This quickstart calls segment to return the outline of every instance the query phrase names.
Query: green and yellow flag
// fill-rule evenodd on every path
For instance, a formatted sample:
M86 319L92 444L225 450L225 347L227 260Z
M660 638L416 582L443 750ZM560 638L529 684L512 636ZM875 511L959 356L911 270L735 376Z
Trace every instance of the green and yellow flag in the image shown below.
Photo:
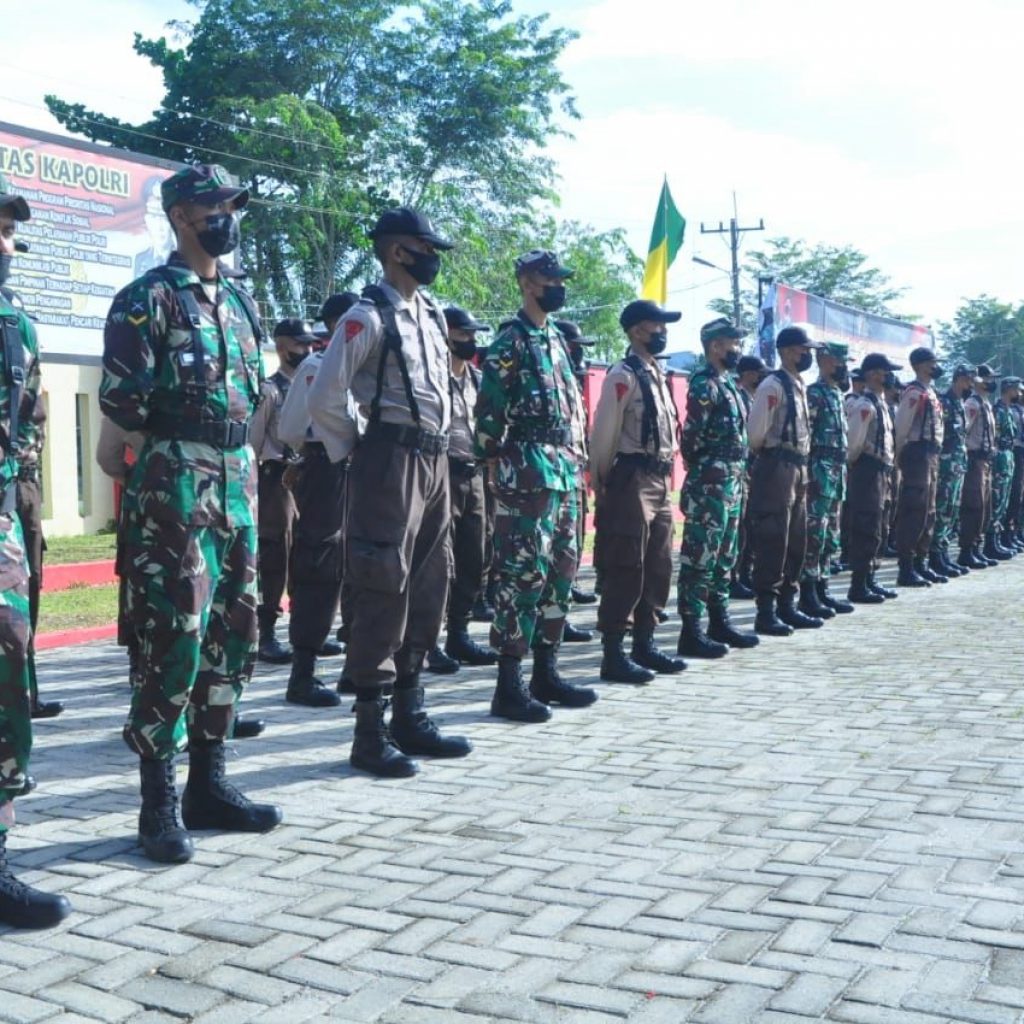
M641 296L664 305L667 298L667 272L683 243L686 222L674 204L666 179L660 194L645 270Z

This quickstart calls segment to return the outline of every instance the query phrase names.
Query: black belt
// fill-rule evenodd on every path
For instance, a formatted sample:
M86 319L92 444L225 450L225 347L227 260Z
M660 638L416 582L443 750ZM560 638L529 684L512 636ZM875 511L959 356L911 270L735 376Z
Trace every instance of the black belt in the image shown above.
M413 427L386 422L379 422L368 426L365 437L369 440L381 439L389 440L420 453L432 455L443 455L448 450L449 438L448 433L440 434L434 433Z
M243 447L248 441L249 423L231 420L205 421L189 421L158 412L149 414L144 429L155 436L170 440L202 442L218 448L225 449Z
M572 444L573 438L571 427L554 427L514 423L509 428L507 437L509 441L539 443L560 446L567 446Z
M878 472L888 472L893 469L893 465L878 457L864 452L856 461L855 465L866 463Z
M260 473L267 477L282 476L284 473L289 463L287 461L274 459L266 459L260 465Z
M764 457L773 457L785 462L798 466L805 467L808 463L808 457L800 453L784 447L776 446L771 448L763 449L760 454Z
M448 460L450 474L454 477L461 479L471 479L476 476L479 471L479 465L476 461L462 459L454 457L449 454Z
M22 482L40 483L40 471L37 463L24 465L19 465L17 475L17 481Z
M725 461L740 461L745 459L751 454L747 447L740 445L727 447L714 447L707 449L702 449L697 452L696 457L698 459L710 458Z
M845 461L847 454L847 450L843 448L831 446L814 446L811 451L812 458L826 460L832 459L841 461Z
M673 462L647 453L621 453L616 456L615 462L636 466L641 469L654 475L663 476L670 474L673 468Z
M968 460L990 462L994 456L994 452L987 452L979 450L968 450Z
M941 454L942 448L937 442L921 439L913 441L908 441L905 445L905 450L912 447L917 448L923 448L927 454Z
M302 454L304 458L311 458L329 460L326 449L322 443L317 441L308 440L303 443Z

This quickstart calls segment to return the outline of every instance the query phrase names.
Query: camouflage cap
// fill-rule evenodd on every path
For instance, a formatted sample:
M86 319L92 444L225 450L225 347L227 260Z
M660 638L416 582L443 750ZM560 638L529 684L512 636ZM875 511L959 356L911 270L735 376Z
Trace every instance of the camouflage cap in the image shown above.
M746 336L748 332L739 328L728 317L720 317L703 325L700 330L700 342L705 343L717 338L728 339L740 339Z
M853 361L849 354L849 345L846 343L827 341L824 345L823 353L834 357L843 361Z
M1022 383L1021 378L1016 376L1007 376L1002 379L1001 384L1001 389L1003 391L1015 388L1020 388Z
M553 251L536 249L528 252L517 258L514 265L517 276L527 273L537 273L547 277L562 279L572 278L575 272L561 264L557 255Z
M202 205L215 206L219 203L234 200L236 210L249 202L249 191L235 184L225 168L220 165L195 164L184 167L161 184L161 195L163 208L166 213L176 204L183 201L191 201Z
M0 208L9 208L14 219L20 221L26 221L30 219L31 215L28 203L24 197L12 192L6 175L0 174Z

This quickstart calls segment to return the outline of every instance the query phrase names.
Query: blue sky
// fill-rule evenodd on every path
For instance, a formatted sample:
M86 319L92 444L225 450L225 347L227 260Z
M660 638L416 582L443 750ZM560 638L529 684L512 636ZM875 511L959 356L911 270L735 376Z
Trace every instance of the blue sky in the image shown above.
M635 250L645 252L661 178L666 172L677 204L689 222L686 244L670 274L670 302L685 313L672 344L690 347L710 299L727 291L725 277L691 262L695 252L724 266L729 256L720 238L700 238L699 224L729 217L735 189L742 221L765 220L768 235L787 235L813 242L855 245L909 291L903 305L930 323L950 316L963 297L988 292L1008 301L1024 299L1018 250L1024 215L1020 199L1024 154L1014 116L1024 74L1017 51L1024 34L1024 5L1012 0L974 0L970 6L950 0L862 0L856 6L811 0L726 0L697 4L689 0L518 0L517 9L530 13L552 12L552 21L581 33L562 61L584 119L571 125L573 139L555 139L551 146L563 178L562 214L603 228L624 227ZM133 31L155 34L169 18L195 15L182 0L97 0L75 5L59 0L36 0L18 7L17 48L0 94L0 119L54 129L47 114L37 109L48 90L127 118L144 118L162 96L158 74L130 51Z

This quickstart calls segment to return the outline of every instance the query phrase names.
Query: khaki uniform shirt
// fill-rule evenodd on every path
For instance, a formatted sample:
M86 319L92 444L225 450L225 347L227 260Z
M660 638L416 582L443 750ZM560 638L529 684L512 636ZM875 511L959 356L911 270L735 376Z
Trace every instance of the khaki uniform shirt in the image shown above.
M479 390L478 372L473 366L466 364L461 377L451 374L452 413L448 454L455 459L468 462L474 461L475 421L474 410Z
M451 403L449 391L450 359L446 332L430 312L426 300L418 291L409 302L405 300L384 280L377 283L394 307L412 392L419 408L419 424L413 418L396 355L385 352L383 322L373 303L363 299L340 320L307 396L307 408L331 460L336 462L348 456L356 444L358 429L346 396L350 391L362 415L368 418L376 391L379 362L386 356L384 381L380 399L380 420L384 422L413 427L440 434L450 431Z
M896 451L900 452L906 443L924 441L942 445L944 433L944 425L942 404L933 386L921 384L915 381L909 384L903 391L897 411L894 426Z
M965 400L965 413L967 428L966 442L968 451L990 453L995 450L995 419L992 405L978 394L973 394Z
M286 443L282 441L279 435L279 417L285 399L275 374L263 382L260 389L260 402L250 422L249 435L249 442L259 462L270 461L286 461L294 454L286 449Z
M611 368L605 378L594 418L590 441L590 471L596 484L602 487L618 454L644 453L670 461L678 450L677 435L678 422L667 379L655 359L648 367L657 414L657 446L653 434L643 446L644 405L638 376L621 361Z
M893 465L895 454L894 429L888 406L883 397L877 397L877 407L866 392L856 399L851 404L848 416L848 462L852 464L863 454L879 459L887 465ZM882 416L882 430L879 436L877 416Z
M778 447L786 448L806 456L810 450L809 414L804 383L800 376L788 375L792 386L795 405L795 443L790 428L787 424L789 412L786 390L782 382L772 373L758 386L747 420L748 439L751 450L757 452Z

